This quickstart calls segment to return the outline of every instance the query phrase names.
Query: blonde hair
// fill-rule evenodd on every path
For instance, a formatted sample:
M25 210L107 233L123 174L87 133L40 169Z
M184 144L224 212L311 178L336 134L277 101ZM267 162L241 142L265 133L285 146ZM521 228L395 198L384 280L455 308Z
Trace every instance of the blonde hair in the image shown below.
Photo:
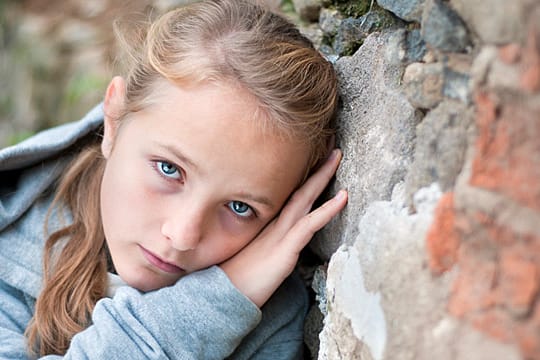
M115 27L120 44L125 48L127 60L125 114L141 110L151 102L152 90L158 81L166 80L180 86L210 81L231 84L245 88L259 103L271 128L309 146L310 152L309 169L325 156L329 139L333 132L333 120L338 100L336 75L332 66L290 22L258 5L243 0L219 0L194 3L168 12L152 23L129 32L121 31L121 23L116 23ZM65 353L73 336L89 325L91 314L97 300L105 295L107 284L106 250L99 206L99 194L105 161L99 153L99 144L95 144L81 152L61 181L53 205L64 204L73 214L72 224L50 235L46 242L44 261L44 288L37 300L35 314L27 330L30 348L40 355ZM53 250L66 236L68 240L53 263Z

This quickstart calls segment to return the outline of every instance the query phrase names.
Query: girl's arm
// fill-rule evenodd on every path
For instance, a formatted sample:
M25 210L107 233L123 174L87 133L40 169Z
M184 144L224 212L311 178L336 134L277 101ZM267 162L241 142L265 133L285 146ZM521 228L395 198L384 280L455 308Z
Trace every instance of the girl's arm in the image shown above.
M172 286L144 294L127 287L121 288L113 299L103 299L99 301L93 313L93 325L74 337L66 357L75 359L86 358L112 358L116 355L122 358L139 359L161 359L165 358L190 359L222 359L231 353L244 337L258 324L261 315L260 310L236 289L217 266L188 275Z
M143 294L131 288L120 288L113 299L103 299L98 302L93 313L93 325L75 336L64 359L113 359L117 358L134 359L223 359L233 352L240 342L260 321L261 314L259 309L232 285L225 274L217 266L185 276L173 286ZM2 283L0 298L0 358L19 359L27 359L25 340L23 333L32 313L25 304L23 295ZM63 358L59 356L47 356L43 359Z

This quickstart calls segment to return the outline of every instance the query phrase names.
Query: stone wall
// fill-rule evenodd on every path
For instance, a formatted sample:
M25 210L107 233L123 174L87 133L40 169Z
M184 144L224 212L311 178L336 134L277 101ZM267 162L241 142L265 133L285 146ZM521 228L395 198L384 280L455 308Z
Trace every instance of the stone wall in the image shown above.
M467 0L379 0L370 10L382 8L400 18L389 25L356 34L359 48L350 56L335 49L345 47L335 43L344 36L323 34L319 38L332 40L321 46L336 62L343 102L338 118L340 126L337 141L345 155L330 192L346 187L351 195L346 211L313 239L311 250L328 263L315 268L312 285L317 302L308 315L306 339L314 359L540 359L540 65L540 2L532 0ZM339 4L318 3L320 30L332 13L339 32L348 18L334 10ZM354 19L369 17L369 12Z
M282 9L295 20L335 66L339 75L342 104L339 112L337 141L345 156L329 193L345 186L351 197L344 212L315 237L302 260L305 279L313 290L313 304L306 322L305 338L309 357L316 359L462 359L487 360L540 359L540 56L540 3L536 0L296 0L283 2ZM77 118L102 98L114 55L110 23L128 8L132 11L159 11L184 0L65 1L7 0L0 3L0 78L13 86L0 86L0 146L52 124Z

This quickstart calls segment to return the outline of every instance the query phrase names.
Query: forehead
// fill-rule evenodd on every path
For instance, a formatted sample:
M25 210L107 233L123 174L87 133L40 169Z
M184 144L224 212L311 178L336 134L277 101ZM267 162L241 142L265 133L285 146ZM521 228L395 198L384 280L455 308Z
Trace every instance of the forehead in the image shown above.
M217 146L231 145L230 150L236 147L249 146L254 150L252 146L263 147L270 151L280 149L299 142L292 139L287 132L278 129L278 121L271 118L256 97L242 87L230 82L217 82L189 83L181 86L176 86L168 82L162 81L157 84L149 106L145 109L144 113L152 118L152 129L161 130L166 127L179 129L205 139Z
M196 165L197 175L211 176L217 181L224 182L228 179L234 179L236 187L268 189L275 192L277 186L291 190L297 185L305 171L308 159L307 147L277 133L274 127L268 125L269 119L254 96L240 88L226 84L203 84L181 87L162 83L158 88L149 106L135 116L130 122L137 122L140 140L166 149L176 149L186 158Z

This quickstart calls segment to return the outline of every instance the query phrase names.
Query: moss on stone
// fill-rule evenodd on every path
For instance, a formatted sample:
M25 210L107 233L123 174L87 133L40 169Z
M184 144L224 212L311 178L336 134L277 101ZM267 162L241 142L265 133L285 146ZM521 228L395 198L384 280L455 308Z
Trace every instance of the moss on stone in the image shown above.
M354 1L348 0L332 0L331 3L338 11L347 17L353 17L357 18L363 15L369 11L371 4L371 0L358 0Z

